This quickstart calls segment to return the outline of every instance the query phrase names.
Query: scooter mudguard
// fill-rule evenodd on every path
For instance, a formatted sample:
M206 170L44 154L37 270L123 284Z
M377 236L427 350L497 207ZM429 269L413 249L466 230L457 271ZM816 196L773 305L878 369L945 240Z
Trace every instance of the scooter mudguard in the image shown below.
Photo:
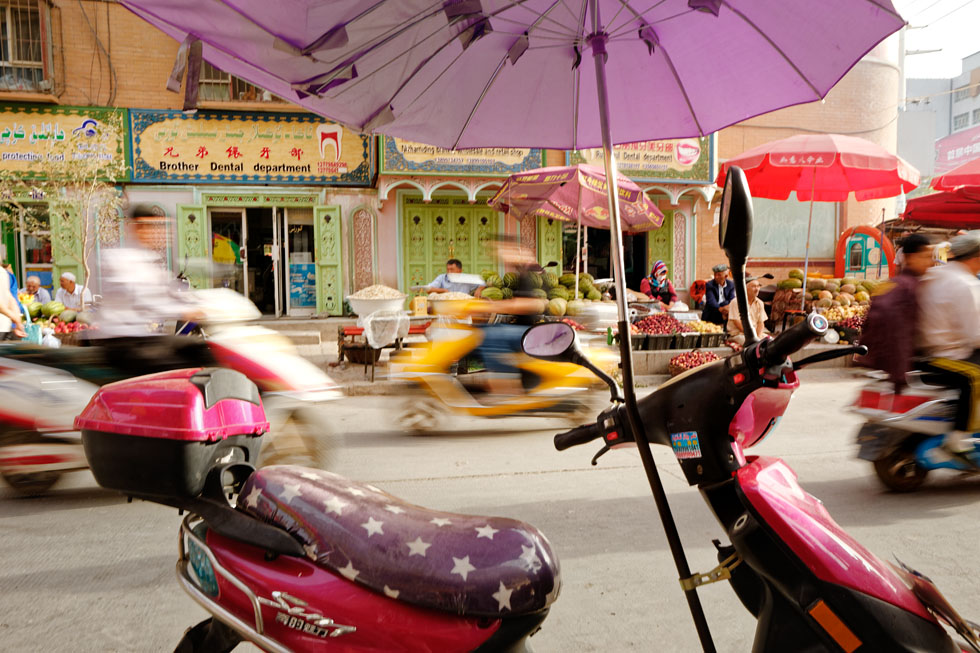
M926 609L891 567L856 541L836 523L819 500L803 490L797 482L796 474L781 459L760 457L737 471L739 486L746 499L765 522L792 550L818 579L867 594L929 620L934 620Z
M857 435L856 440L859 447L858 458L874 462L899 445L913 434L908 431L901 430L868 421L862 426Z
M477 650L501 628L501 620L459 617L450 614L422 609L369 590L307 560L283 555L269 561L262 549L228 539L208 530L206 543L221 566L254 593L255 601L221 573L214 574L216 594L208 599L247 623L254 623L256 606L261 613L264 635L290 651L328 650L349 652L370 651L417 651L448 652Z

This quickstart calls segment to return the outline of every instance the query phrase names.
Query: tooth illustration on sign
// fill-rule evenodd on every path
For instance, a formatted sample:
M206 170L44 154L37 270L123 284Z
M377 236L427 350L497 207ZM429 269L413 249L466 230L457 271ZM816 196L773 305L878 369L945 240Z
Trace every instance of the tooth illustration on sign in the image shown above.
M325 143L333 143L335 150L335 161L339 161L341 156L342 136L342 127L339 125L333 125L321 124L317 126L316 133L321 159L325 159Z

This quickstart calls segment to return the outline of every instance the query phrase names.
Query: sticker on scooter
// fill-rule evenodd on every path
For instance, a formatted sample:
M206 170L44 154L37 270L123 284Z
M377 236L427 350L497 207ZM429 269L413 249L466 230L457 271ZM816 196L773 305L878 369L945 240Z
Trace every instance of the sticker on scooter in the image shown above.
M357 631L356 627L339 624L330 619L318 613L308 613L303 610L308 604L304 601L280 591L272 591L273 601L263 597L257 597L258 603L281 610L276 615L277 622L291 628L323 638L340 636Z
M697 431L690 431L689 432L671 433L671 445L677 459L681 460L702 458Z

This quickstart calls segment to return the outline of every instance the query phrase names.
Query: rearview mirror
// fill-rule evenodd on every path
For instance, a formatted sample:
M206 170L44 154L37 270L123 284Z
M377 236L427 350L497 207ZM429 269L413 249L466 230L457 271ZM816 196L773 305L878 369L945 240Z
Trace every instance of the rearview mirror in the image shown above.
M732 269L747 258L752 238L752 226L753 210L750 192L744 172L737 166L731 166L728 170L721 202L719 232L719 245L725 251Z
M555 322L537 325L527 330L522 338L522 347L525 353L536 358L551 360L559 360L570 361L575 351L575 330L569 325L562 322Z

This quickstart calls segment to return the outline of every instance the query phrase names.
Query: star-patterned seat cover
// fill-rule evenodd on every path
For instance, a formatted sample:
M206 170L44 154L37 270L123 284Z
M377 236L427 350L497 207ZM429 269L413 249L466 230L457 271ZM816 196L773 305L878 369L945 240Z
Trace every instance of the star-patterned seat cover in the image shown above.
M409 504L370 485L356 482L329 472L290 465L260 468L248 480L238 498L238 509L284 529L299 539L311 560L352 580L394 599L455 614L498 617L530 613L546 608L557 597L560 587L559 565L546 538L534 527L513 519L444 513Z

